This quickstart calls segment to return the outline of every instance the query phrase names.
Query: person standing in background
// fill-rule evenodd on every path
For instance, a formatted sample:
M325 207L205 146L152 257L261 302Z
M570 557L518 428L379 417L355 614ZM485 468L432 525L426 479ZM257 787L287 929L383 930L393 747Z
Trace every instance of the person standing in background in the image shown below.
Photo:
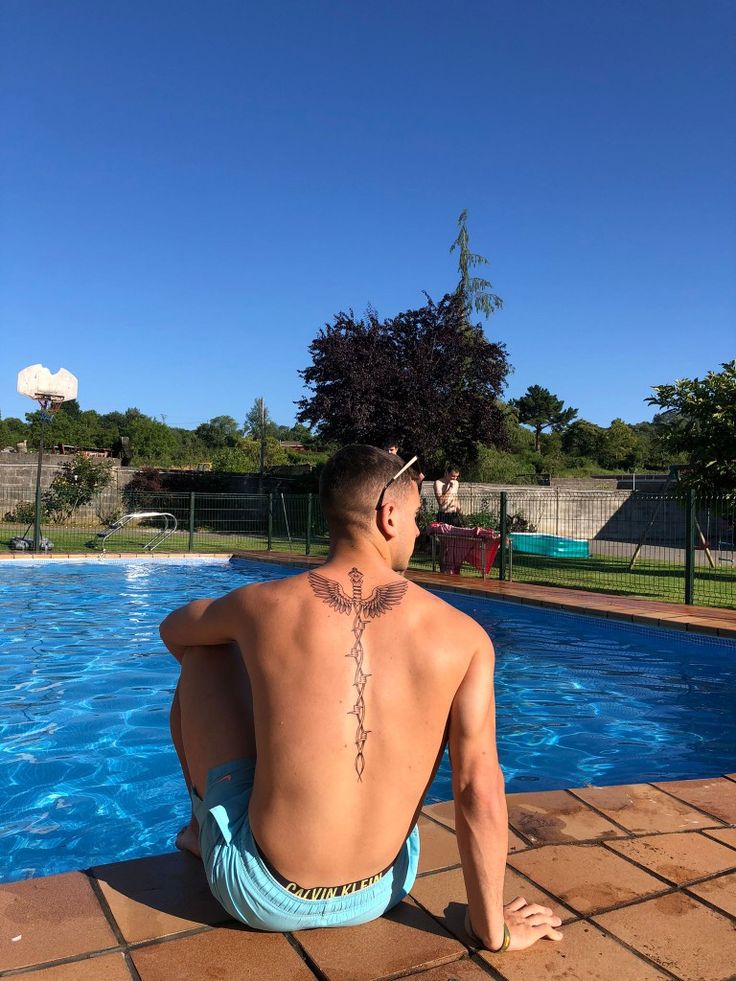
M384 446L384 450L392 455L398 455L399 447L397 438L391 437ZM416 479L420 488L420 494L421 492L421 485L425 478L425 474L423 472L419 471Z
M434 491L438 506L437 521L454 526L462 526L462 513L458 499L459 491L459 480L460 472L458 467L453 464L448 464L443 478L434 481Z

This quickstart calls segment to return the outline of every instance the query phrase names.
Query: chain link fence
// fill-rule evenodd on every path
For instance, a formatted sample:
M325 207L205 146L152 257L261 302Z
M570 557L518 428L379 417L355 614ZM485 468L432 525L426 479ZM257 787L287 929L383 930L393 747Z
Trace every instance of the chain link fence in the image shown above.
M467 553L459 567L462 575L566 587L708 606L736 608L736 548L734 544L735 507L728 499L683 493L656 494L645 491L577 492L545 487L520 487L502 491L460 495L457 522L467 530L467 536L452 532L454 539L466 537ZM41 534L55 554L120 554L149 551L216 553L265 550L318 555L328 552L327 528L316 495L251 495L151 492L122 495L109 488L56 524L42 516ZM0 551L10 551L13 540L33 543L34 508L32 491L0 490ZM410 567L447 572L447 536L421 532ZM476 528L495 530L504 541L490 568ZM433 499L424 498L419 525L424 530L437 516Z

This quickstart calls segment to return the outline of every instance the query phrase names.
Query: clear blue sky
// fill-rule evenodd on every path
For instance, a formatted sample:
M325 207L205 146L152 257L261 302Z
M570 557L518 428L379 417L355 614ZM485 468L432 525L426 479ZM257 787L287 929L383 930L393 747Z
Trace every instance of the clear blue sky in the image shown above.
M459 211L469 209L472 247L490 258L490 278L506 305L485 327L489 339L505 341L513 367L506 398L541 383L595 423L652 418L644 400L652 385L701 374L736 355L736 6L729 0L567 0L563 3L423 0L362 3L153 0L4 0L0 8L0 114L4 136L0 165L0 411L21 416L32 404L14 393L16 370L37 361L78 374L81 405L102 412L131 406L189 428L219 413L242 419L255 397L263 394L276 421L291 423L311 339L340 308L362 312L370 302L383 317L423 303L422 289L437 298L457 283L456 258L448 253Z

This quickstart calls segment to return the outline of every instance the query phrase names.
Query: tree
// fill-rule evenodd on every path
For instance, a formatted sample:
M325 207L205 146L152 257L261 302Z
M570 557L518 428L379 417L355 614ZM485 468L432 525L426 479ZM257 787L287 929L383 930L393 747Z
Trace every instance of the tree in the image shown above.
M49 488L43 495L43 509L53 522L61 523L69 520L78 508L90 503L95 493L109 485L112 479L111 464L105 461L98 463L79 454L69 462L63 464L59 471L54 477Z
M722 371L709 371L703 379L681 379L673 383L653 387L654 395L647 398L647 402L669 411L669 415L660 420L662 437L670 451L685 454L688 465L681 473L681 478L686 485L708 493L725 494L731 500L736 499L736 360L721 364Z
M632 427L619 418L615 418L611 423L610 427L603 431L598 457L603 466L610 470L634 471L642 464L644 445L640 437Z
M194 431L196 437L209 448L218 449L236 446L239 439L238 422L232 417L227 415L215 416L207 422L200 424Z
M166 425L144 415L140 415L131 422L128 429L134 461L136 465L145 464L151 464L161 466L169 466L177 462L179 444L174 430Z
M535 436L535 449L540 452L540 439L543 429L551 428L553 432L559 432L565 429L574 419L578 410L571 408L563 409L564 402L555 396L545 388L537 385L531 385L523 396L509 402L518 412L519 422L529 426L533 429Z
M578 458L583 458L593 462L598 461L602 442L605 431L603 428L584 419L578 419L569 425L562 434L562 448L566 454Z
M263 397L257 397L246 415L243 428L243 434L252 439L260 440L263 431L268 438L268 436L278 439L282 428L273 422Z
M497 310L502 308L503 302L499 296L492 292L492 284L486 278L470 275L470 270L476 267L489 264L488 259L481 255L471 252L469 246L469 235L467 225L467 210L463 210L458 218L458 235L450 248L450 253L458 249L458 270L460 274L460 281L458 287L465 301L467 318L469 319L473 311L489 317Z
M359 321L351 313L337 313L332 324L326 324L309 347L313 364L299 373L313 393L299 401L298 421L316 427L320 441L341 443L360 442L382 445L389 436L397 436L406 451L419 453L423 464L440 468L449 457L464 467L475 459L478 442L496 446L504 443L503 414L497 403L509 369L504 345L488 342L480 326L467 324L465 299L459 289L435 303L427 296L427 305L381 322L372 309Z
M22 442L28 438L28 426L19 419L15 417L8 417L0 421L0 450L9 447L14 448L18 442Z
M241 439L235 447L219 450L214 455L212 461L215 470L245 474L252 474L258 472L260 468L261 452L261 444L258 440ZM264 454L264 467L271 467L284 465L290 462L286 451L272 436L267 436L263 444Z

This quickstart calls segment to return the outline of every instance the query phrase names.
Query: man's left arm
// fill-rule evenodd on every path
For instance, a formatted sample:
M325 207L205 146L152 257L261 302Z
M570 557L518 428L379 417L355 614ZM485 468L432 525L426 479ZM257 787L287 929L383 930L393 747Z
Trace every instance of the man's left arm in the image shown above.
M160 626L160 635L163 642L173 656L180 662L186 648L196 646L213 646L234 643L236 638L235 600L232 593L217 599L203 599L194 601L174 611L163 620Z

